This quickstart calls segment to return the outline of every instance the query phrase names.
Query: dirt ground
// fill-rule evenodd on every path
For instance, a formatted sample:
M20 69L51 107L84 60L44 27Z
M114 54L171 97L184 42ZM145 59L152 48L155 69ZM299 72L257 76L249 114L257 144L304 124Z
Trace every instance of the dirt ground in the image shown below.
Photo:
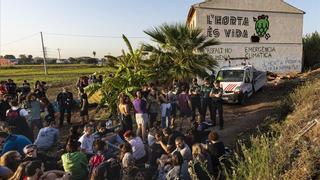
M289 85L283 84L279 84L275 86L269 82L268 85L248 99L247 104L243 105L231 104L224 104L224 118L225 122L223 131L218 129L220 128L215 127L219 134L222 141L230 148L234 148L240 137L243 133L254 130L258 130L258 125L265 121L267 117L272 115L277 106L281 101L283 97L290 93L293 87Z

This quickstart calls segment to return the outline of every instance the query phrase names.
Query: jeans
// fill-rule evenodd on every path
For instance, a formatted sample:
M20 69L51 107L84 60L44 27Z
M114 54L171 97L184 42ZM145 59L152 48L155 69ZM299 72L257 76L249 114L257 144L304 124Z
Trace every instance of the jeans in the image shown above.
M170 103L163 103L163 105L162 103L160 107L161 109L161 124L162 128L165 128L170 126L170 119L171 111L171 107Z

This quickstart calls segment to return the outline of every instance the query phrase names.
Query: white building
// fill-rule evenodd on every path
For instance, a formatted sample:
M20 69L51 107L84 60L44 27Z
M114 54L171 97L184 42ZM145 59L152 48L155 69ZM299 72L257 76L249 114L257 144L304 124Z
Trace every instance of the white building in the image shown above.
M220 45L207 48L206 51L212 55L218 61L220 66L230 64L225 59L238 57L242 58L246 57L249 58L248 62L254 65L257 69L275 72L287 73L290 72L300 72L302 68L302 56L303 46L302 42L303 26L303 11L292 6L282 0L208 0L194 5L190 8L187 20L187 24L192 27L197 27L203 29L203 33L207 36L217 39L220 43ZM231 62L237 64L241 62Z

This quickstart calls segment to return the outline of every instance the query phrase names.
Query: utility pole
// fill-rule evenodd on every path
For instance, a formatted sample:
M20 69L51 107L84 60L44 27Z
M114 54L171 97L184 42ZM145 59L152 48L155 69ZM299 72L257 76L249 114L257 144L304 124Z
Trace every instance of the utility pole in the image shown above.
M60 51L62 49L58 48L57 51L58 49L58 53L59 57L58 60L61 60L61 56Z
M43 53L44 63L44 67L45 75L48 75L46 61L46 51L44 45L43 36L42 32L40 32L42 45Z

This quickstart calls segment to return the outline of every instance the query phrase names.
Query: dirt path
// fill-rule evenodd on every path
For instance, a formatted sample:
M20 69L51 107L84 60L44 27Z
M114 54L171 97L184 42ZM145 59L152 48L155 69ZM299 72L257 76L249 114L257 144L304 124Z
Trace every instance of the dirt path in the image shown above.
M246 105L226 104L224 106L224 118L225 122L224 129L220 131L218 127L213 128L218 131L221 139L227 147L234 148L238 140L240 135L245 132L254 129L265 120L265 118L271 115L275 109L276 105L281 101L281 98L285 96L290 91L290 87L280 86L275 87L271 84L267 85L264 89L258 92L249 99Z

